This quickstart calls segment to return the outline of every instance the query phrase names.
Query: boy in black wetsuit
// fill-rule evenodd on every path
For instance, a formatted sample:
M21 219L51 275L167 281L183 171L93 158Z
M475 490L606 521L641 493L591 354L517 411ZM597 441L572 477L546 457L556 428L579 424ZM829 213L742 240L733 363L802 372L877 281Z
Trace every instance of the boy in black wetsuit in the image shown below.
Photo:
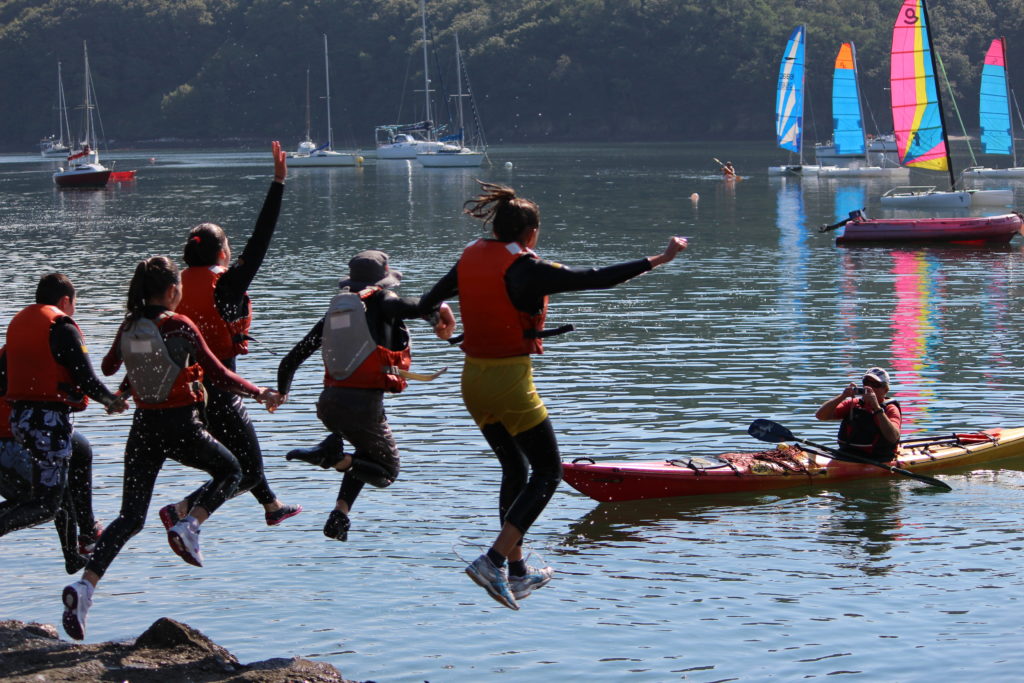
M0 536L58 518L67 571L77 571L80 560L71 555L72 522L81 525L86 546L94 543L97 530L91 507L91 450L80 442L73 448L75 434L70 413L86 409L87 396L102 403L110 413L123 412L127 407L125 400L110 391L95 375L80 330L72 318L76 303L76 289L65 275L51 272L40 280L36 292L36 303L20 311L8 325L5 347L0 359L6 392L4 398L10 403L10 426L13 439L27 451L31 464L31 492L25 491L0 505ZM16 458L8 458L12 470L17 468ZM69 494L69 464L72 489ZM8 485L16 483L8 477Z

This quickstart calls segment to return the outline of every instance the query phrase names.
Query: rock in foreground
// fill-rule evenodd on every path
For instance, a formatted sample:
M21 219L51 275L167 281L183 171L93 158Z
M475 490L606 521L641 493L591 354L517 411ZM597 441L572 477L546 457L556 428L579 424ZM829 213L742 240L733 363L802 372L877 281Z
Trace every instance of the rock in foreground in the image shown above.
M0 622L0 680L9 681L77 682L106 680L139 683L210 683L215 682L250 683L348 683L333 665L299 658L277 658L242 665L232 654L190 626L162 617L134 641L75 644L60 639L55 626L9 620Z

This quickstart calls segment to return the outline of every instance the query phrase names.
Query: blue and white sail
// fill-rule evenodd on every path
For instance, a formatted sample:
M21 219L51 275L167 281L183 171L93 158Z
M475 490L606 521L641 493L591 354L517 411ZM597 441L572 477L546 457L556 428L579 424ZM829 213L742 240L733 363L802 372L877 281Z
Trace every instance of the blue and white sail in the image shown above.
M1009 93L1005 54L1005 41L1001 38L993 40L986 54L981 77L979 118L981 129L981 140L983 151L988 154L1009 155L1014 154L1013 129L1009 103Z
M856 68L856 54L854 44L849 42L842 44L835 61L832 94L833 130L833 142L836 153L844 156L853 155L866 155L867 151Z
M802 139L804 95L805 47L805 26L801 25L794 29L788 41L780 66L778 82L776 108L776 130L778 147L800 154L802 164Z

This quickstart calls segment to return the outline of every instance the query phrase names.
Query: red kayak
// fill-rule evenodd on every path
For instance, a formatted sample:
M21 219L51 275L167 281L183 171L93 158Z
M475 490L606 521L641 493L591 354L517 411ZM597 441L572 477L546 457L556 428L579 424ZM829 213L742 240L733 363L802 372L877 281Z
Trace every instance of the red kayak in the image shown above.
M563 463L564 479L570 486L598 501L624 501L641 499L767 491L799 487L826 486L836 482L870 478L899 476L877 466L834 460L799 446L782 444L771 450L749 453L732 453L713 456L683 456L678 459L657 461L595 461L583 457L571 463ZM1003 459L1024 456L1024 428L986 430L965 434L916 438L904 441L894 465L919 474L965 469Z

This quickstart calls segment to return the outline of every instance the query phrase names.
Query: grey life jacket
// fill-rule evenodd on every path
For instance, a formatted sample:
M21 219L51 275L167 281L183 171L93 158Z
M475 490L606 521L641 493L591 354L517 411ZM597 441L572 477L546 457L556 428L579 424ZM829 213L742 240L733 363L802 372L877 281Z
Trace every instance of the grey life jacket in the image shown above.
M322 341L322 356L326 371L330 377L336 380L344 380L354 373L360 366L378 347L370 332L367 322L365 300L383 288L374 285L354 293L345 288L332 298L324 318Z
M127 326L122 331L120 348L129 381L136 396L146 403L160 404L168 398L182 367L172 359L156 321L141 317ZM173 314L165 312L156 320L163 320Z

